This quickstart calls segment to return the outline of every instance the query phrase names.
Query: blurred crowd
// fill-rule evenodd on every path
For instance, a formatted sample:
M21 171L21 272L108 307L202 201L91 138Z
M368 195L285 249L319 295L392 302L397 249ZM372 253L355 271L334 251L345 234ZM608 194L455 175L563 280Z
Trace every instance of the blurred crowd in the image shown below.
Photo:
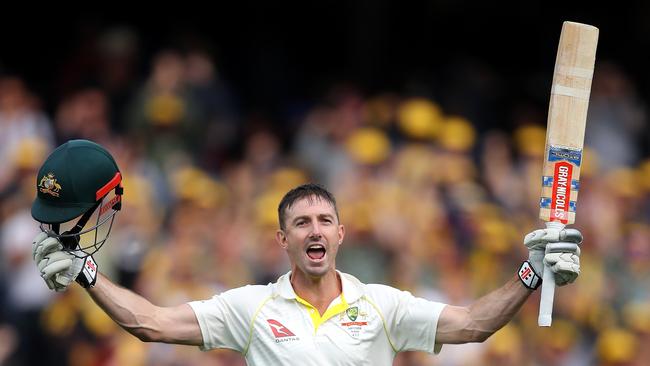
M389 284L432 300L463 306L508 281L528 254L522 243L523 235L544 225L538 217L541 167L545 142L545 111L526 113L508 130L490 128L490 120L475 121L473 105L490 94L466 95L467 114L459 105L449 107L428 93L389 91L370 94L351 84L336 85L281 121L241 107L235 94L220 75L217 61L206 48L160 49L141 73L135 65L137 39L131 31L119 28L105 34L69 62L56 89L60 94L51 112L20 75L0 74L0 365L36 365L47 359L49 365L245 365L241 356L229 351L202 352L192 347L142 343L112 323L77 285L63 293L49 292L31 259L31 240L40 231L30 215L38 167L53 148L71 138L86 138L104 145L114 156L124 175L124 201L108 244L96 255L101 271L117 282L140 293L157 305L174 305L211 296L231 287L272 282L289 269L286 256L274 240L279 199L293 186L310 181L322 183L336 195L347 236L339 254L337 266L366 282ZM396 358L395 365L647 365L650 353L650 162L640 141L648 124L647 106L626 74L614 63L597 65L590 106L576 227L583 231L582 273L576 283L557 290L552 328L537 327L539 291L530 298L514 321L484 343L444 347L438 356L407 352Z

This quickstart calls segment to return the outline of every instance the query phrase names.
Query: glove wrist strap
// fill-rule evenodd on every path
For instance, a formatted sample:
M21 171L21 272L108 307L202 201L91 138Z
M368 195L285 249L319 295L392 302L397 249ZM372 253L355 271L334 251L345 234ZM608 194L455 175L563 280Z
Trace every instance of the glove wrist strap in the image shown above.
M84 263L81 271L75 280L84 288L89 288L94 286L96 282L97 278L97 265L92 256L88 256L84 258Z
M541 285L542 281L541 277L534 271L532 266L529 261L524 261L520 267L518 271L518 276L521 281L524 285L526 287L531 290L535 290Z

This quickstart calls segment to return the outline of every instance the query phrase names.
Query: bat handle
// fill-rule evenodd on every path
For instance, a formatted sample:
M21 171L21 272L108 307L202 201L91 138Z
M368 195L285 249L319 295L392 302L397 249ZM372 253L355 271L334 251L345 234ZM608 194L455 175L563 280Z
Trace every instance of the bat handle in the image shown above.
M551 326L555 286L555 281L553 271L544 263L543 281L542 284L538 325L546 327ZM546 224L547 228L552 228L560 230L564 228L564 224L557 222L547 222Z

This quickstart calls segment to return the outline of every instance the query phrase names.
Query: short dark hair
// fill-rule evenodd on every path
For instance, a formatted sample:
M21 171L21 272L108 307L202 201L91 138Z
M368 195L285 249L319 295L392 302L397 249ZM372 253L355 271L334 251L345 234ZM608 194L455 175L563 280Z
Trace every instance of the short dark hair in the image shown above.
M335 211L337 219L338 220L339 216L335 198L334 198L333 194L320 184L311 183L307 183L294 188L285 194L278 207L278 216L280 228L284 231L285 227L284 222L286 218L286 212L299 200L306 198L311 198L313 197L324 200L332 205Z

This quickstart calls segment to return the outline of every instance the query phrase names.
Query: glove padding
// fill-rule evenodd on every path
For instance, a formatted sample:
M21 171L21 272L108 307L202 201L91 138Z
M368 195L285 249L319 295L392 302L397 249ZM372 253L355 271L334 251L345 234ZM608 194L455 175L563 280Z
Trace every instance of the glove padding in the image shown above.
M561 286L574 282L580 272L580 260L579 262L580 250L579 245L582 241L582 235L577 229L569 228L547 228L535 230L524 237L524 244L529 248L529 261L537 275L541 278L544 270L544 264L548 265L550 270L554 272L556 285Z
M68 252L63 250L63 246L57 238L51 237L42 232L37 235L33 242L33 258L42 277L49 288L58 292L65 291L70 284L77 278L83 267L84 259L76 257Z
M573 283L580 274L580 249L577 243L552 243L547 245L546 248L544 260L544 264L547 265L554 274L555 282L557 286L563 286L570 283Z

